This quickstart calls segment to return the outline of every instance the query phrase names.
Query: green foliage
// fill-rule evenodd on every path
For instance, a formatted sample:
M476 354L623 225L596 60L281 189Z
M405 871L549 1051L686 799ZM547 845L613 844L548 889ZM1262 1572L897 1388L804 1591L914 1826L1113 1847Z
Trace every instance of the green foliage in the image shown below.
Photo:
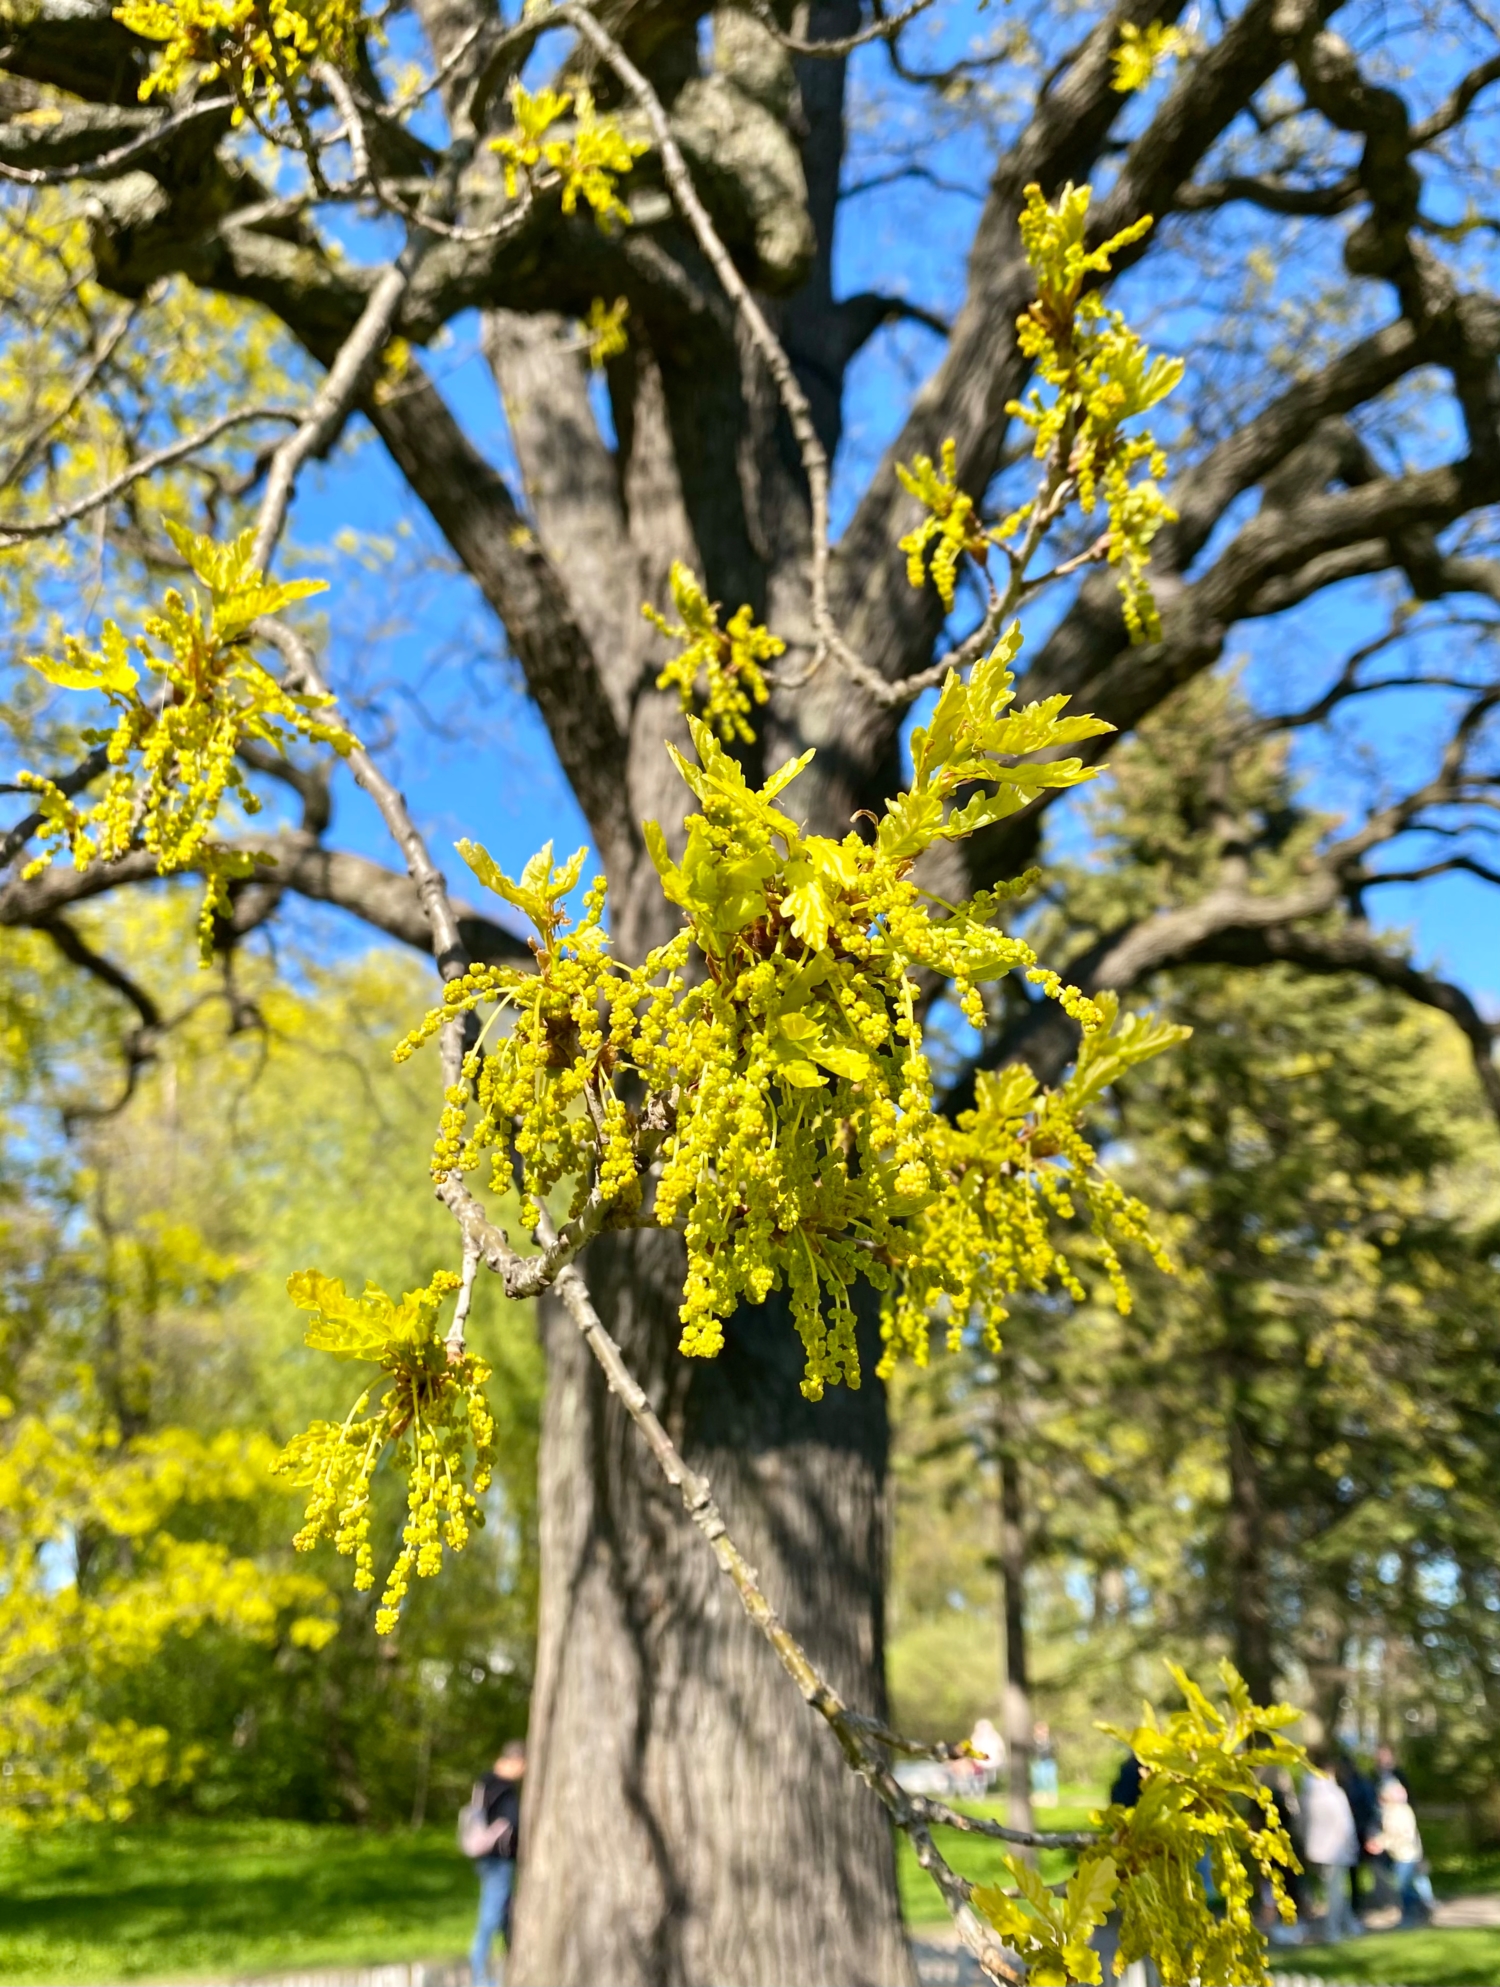
M929 725L913 735L914 780L866 838L806 836L777 803L812 755L788 762L755 790L704 721L690 720L698 764L671 753L703 811L690 816L680 863L657 824L647 824L648 846L685 929L633 970L614 962L603 925L604 885L590 887L581 924L571 929L561 903L580 878L583 852L557 870L548 847L515 883L482 850L460 845L477 876L534 922L536 971L482 966L456 982L398 1053L404 1056L452 1015L487 1002L513 1009L513 1025L483 1059L472 1053L444 1111L433 1172L471 1171L492 1154L491 1185L504 1188L517 1162L532 1206L568 1177L575 1216L594 1195L619 1219L636 1220L642 1197L640 1130L649 1126L662 1167L649 1220L683 1227L688 1249L681 1350L711 1357L733 1308L785 1286L808 1359L803 1391L816 1400L829 1382L859 1383L851 1289L862 1276L885 1293L886 1335L893 1345L920 1341L919 1314L942 1293L964 1302L977 1273L952 1254L952 1222L983 1223L990 1290L1065 1274L1040 1213L1072 1214L1049 1158L1062 1153L1101 1230L1138 1237L1142 1210L1091 1181L1092 1158L1063 1100L995 1091L988 1114L954 1133L937 1117L918 1013L922 970L951 979L969 1004L979 982L1021 965L1091 1031L1104 1017L990 921L1004 893L986 892L956 907L932 898L909 875L922 852L1006 816L1038 790L1087 777L1077 759L1017 760L1099 732L1096 721L1063 716L1060 698L1011 711L1014 629L965 683L951 672ZM629 1082L644 1088L645 1108L626 1103ZM985 1132L1001 1141L981 1160Z
M1089 1947L1091 1936L1107 1917L1119 1886L1114 1861L1108 1854L1086 1855L1070 1878L1061 1897L1056 1897L1034 1869L1010 1856L1004 1861L1020 1892L1019 1898L995 1886L978 1886L971 1894L971 1901L1027 1964L1027 1979L1038 1987L1066 1987L1069 1982L1098 1984L1103 1979L1099 1955Z
M1129 21L1121 24L1120 38L1113 55L1115 70L1114 89L1121 94L1131 94L1146 88L1168 61L1183 54L1188 46L1188 38L1180 27L1154 21L1143 28Z
M1133 642L1156 638L1161 631L1146 576L1150 543L1161 525L1176 518L1154 480L1166 474L1166 456L1150 432L1126 433L1126 425L1159 404L1182 379L1182 361L1153 355L1119 312L1107 309L1098 291L1085 288L1088 276L1108 274L1114 254L1145 236L1154 223L1148 215L1092 250L1085 243L1091 188L1067 184L1051 206L1037 185L1028 186L1019 224L1024 250L1037 280L1038 296L1018 322L1020 348L1033 361L1041 386L1006 408L1034 431L1034 457L1047 465L1037 494L989 529L982 524L973 498L958 486L956 448L945 441L938 465L925 455L895 469L899 480L925 511L917 525L900 540L911 585L920 588L929 572L945 608L954 607L958 575L966 556L986 570L992 547L1002 547L1011 567L1010 601L1040 582L1027 580L1027 568L1041 538L1072 499L1090 516L1103 494L1109 524L1089 557L1105 557L1118 568L1125 619Z
M1148 1705L1145 1723L1132 1731L1113 1731L1139 1757L1144 1771L1140 1801L1132 1808L1112 1807L1102 1816L1107 1850L1085 1852L1081 1867L1096 1853L1110 1855L1122 1881L1121 1960L1151 1957L1168 1987L1259 1987L1266 1979L1265 1942L1253 1919L1257 1874L1267 1883L1284 1919L1294 1915L1285 1887L1286 1876L1300 1868L1263 1775L1269 1769L1306 1767L1306 1753L1283 1733L1301 1714L1289 1705L1256 1706L1231 1662L1218 1665L1228 1701L1220 1711L1178 1665L1168 1664L1185 1705L1160 1722ZM1210 1911L1197 1865L1206 1852L1221 1907L1219 1914Z
M1074 1072L1061 1087L1044 1093L1024 1065L977 1075L977 1107L959 1115L953 1126L939 1119L932 1137L946 1191L934 1198L924 1215L925 1254L908 1272L883 1322L889 1348L881 1371L890 1373L898 1346L926 1364L930 1317L940 1308L948 1311L948 1348L954 1352L977 1320L985 1346L998 1351L1009 1300L1021 1288L1042 1292L1052 1278L1078 1302L1086 1298L1077 1271L1052 1239L1050 1218L1071 1223L1080 1202L1087 1211L1096 1253L1123 1315L1131 1309L1131 1292L1115 1245L1121 1240L1139 1245L1164 1273L1172 1266L1150 1228L1148 1207L1098 1170L1096 1152L1081 1130L1082 1115L1123 1071L1184 1039L1189 1030L1136 1016L1119 1023L1114 996L1104 996L1092 1032L1086 1032Z
M87 743L106 746L111 773L99 800L80 808L50 779L23 771L19 783L38 796L43 851L22 873L33 877L65 846L79 870L117 860L139 845L154 855L159 875L196 867L207 881L198 925L201 964L212 960L214 919L230 913L228 883L254 873L256 856L212 840L218 813L230 796L251 816L261 805L235 755L242 740L257 740L283 751L295 735L347 754L356 742L340 724L317 715L332 699L286 688L250 655L254 621L323 588L317 581L268 582L250 562L253 531L223 547L166 521L168 534L208 593L208 605L169 588L161 612L146 617L143 634L127 637L114 620L105 621L100 650L91 652L77 637L65 637L63 659L37 655L26 658L48 681L64 689L102 694L120 713L112 727L84 729ZM149 697L142 696L132 651L161 681Z
M719 607L707 599L692 573L681 561L674 561L669 575L672 594L681 622L673 624L647 603L642 613L667 639L685 644L680 653L669 661L655 681L658 689L677 687L684 712L690 712L701 697L703 715L724 743L752 743L754 735L748 722L752 704L765 705L769 692L761 665L785 653L785 643L755 622L749 604L741 605L722 632L718 625Z
M141 99L173 96L191 82L209 83L222 76L236 97L235 122L252 112L252 100L258 98L265 114L273 114L284 96L320 57L347 64L362 22L358 0L275 0L268 7L263 0L123 0L113 17L146 40L163 44L161 53L139 90Z
M923 505L926 513L917 526L899 540L899 548L907 554L907 578L913 587L921 588L928 569L945 607L951 610L955 602L957 575L965 554L982 560L988 549L988 538L977 522L973 499L957 486L956 447L950 439L943 444L940 468L926 455L917 456L911 468L897 463L896 474L903 487Z
M630 212L616 191L618 179L632 170L635 160L650 148L645 141L628 138L613 119L598 115L591 92L580 84L568 93L544 87L533 95L517 80L509 93L515 129L492 140L489 147L502 161L507 194L514 199L523 179L533 187L541 167L561 180L563 213L573 215L580 197L593 210L601 228L615 221L630 225ZM574 113L572 132L561 136L547 136L571 108Z
M590 364L595 371L602 370L611 358L621 355L628 349L629 339L625 326L629 313L628 300L622 296L616 298L612 305L606 305L602 298L594 298L583 324Z
M12 1826L123 1817L136 1790L159 1785L175 1767L166 1730L98 1713L100 1683L156 1660L168 1640L212 1624L274 1644L285 1634L293 1646L317 1648L335 1632L321 1580L267 1571L218 1540L193 1537L193 1507L263 1496L273 1447L266 1439L226 1434L207 1440L183 1428L128 1439L94 1412L85 1392L81 1412L17 1413L12 1402L0 1400L0 1732L7 1770L0 1784L0 1823ZM93 1562L89 1581L58 1579L54 1555L65 1538Z
M1115 1769L1090 1727L1096 1718L1119 1724L1165 1649L1195 1668L1230 1650L1243 1670L1257 1655L1249 1630L1264 1619L1277 1672L1296 1683L1327 1732L1407 1731L1401 1759L1436 1801L1482 1797L1494 1782L1500 1739L1482 1682L1496 1661L1499 1540L1491 1485L1499 1468L1500 1287L1493 1244L1500 1205L1500 1147L1458 1031L1354 977L1195 968L1156 979L1163 1020L1194 1031L1174 1053L1134 1069L1090 1114L1119 1186L1147 1198L1179 1274L1134 1273L1131 1317L1094 1300L1068 1313L1038 1300L1013 1303L999 1362L969 1335L969 1355L894 1376L897 1508L890 1636L894 1723L924 1736L949 1736L997 1710L994 1542L997 1449L1013 1416L1026 1507L1028 1646L1035 1709L1051 1724L1067 1774ZM1294 888L1325 823L1300 797L1280 753L1251 744L1232 677L1198 685L1118 755L1090 798L1093 860L1049 864L1053 903L1027 936L1061 962L1088 952L1107 932L1209 893L1223 874L1216 826L1229 811L1252 896ZM1234 1516L1249 1503L1257 1513L1249 1546ZM952 1677L931 1681L946 1650Z
M291 993L250 953L240 955L236 1001L261 1021L226 1039L223 1005L193 982L190 911L181 893L86 922L92 943L149 954L163 999L190 1009L118 1117L77 1117L71 1145L46 1130L51 1110L81 1113L118 1099L123 1003L68 970L40 935L5 933L0 1016L0 1388L16 1405L0 1422L1 1546L10 1598L0 1611L7 1801L50 1823L70 1813L262 1813L400 1821L458 1803L477 1766L523 1726L535 1608L534 1493L540 1357L528 1312L477 1291L469 1326L471 1348L495 1369L496 1473L464 1582L416 1582L397 1637L374 1635L375 1594L334 1593L288 1550L293 1502L269 1471L281 1436L338 1403L338 1367L303 1347L287 1316L284 1264L317 1249L344 1276L359 1262L400 1289L447 1239L447 1219L424 1192L421 1148L434 1100L414 1072L391 1074L386 1042L426 978L419 965L383 955L347 958ZM388 1467L370 1485L377 1529L399 1529L405 1487Z
M1219 1667L1229 1703L1220 1711L1178 1665L1168 1665L1185 1704L1161 1723L1148 1705L1143 1726L1113 1733L1136 1753L1143 1766L1142 1796L1134 1807L1111 1807L1100 1816L1101 1840L1083 1852L1062 1899L1055 1899L1031 1868L1007 1857L1020 1898L991 1885L975 1889L971 1901L1028 1962L1028 1978L1049 1987L1101 1982L1100 1962L1088 1941L1119 1898L1121 1918L1117 1964L1121 1971L1136 1959L1153 1959L1165 1987L1265 1987L1265 1942L1252 1917L1257 1871L1288 1918L1285 1876L1299 1867L1262 1774L1268 1768L1306 1765L1305 1752L1282 1734L1300 1714L1288 1706L1255 1707L1238 1672L1226 1660ZM1223 1909L1211 1911L1197 1866L1206 1852Z

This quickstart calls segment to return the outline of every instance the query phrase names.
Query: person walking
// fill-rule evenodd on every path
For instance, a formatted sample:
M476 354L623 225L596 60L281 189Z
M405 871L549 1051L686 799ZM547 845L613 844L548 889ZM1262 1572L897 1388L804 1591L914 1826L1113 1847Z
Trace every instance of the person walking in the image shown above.
M1402 1927L1410 1927L1424 1923L1430 1914L1431 1888L1422 1869L1423 1847L1415 1815L1404 1783L1392 1773L1380 1788L1380 1842L1389 1858L1400 1905Z
M508 1950L519 1832L522 1784L525 1768L525 1748L521 1740L507 1741L491 1770L475 1785L470 1801L459 1817L459 1842L464 1852L473 1861L480 1887L478 1915L470 1959L472 1987L493 1987L489 1957L495 1936L502 1935Z
M1349 1871L1358 1864L1360 1846L1349 1798L1329 1771L1330 1761L1326 1753L1313 1761L1318 1770L1308 1779L1301 1796L1302 1819L1307 1861L1320 1877L1326 1898L1325 1937L1329 1943L1339 1943L1360 1929L1350 1907Z

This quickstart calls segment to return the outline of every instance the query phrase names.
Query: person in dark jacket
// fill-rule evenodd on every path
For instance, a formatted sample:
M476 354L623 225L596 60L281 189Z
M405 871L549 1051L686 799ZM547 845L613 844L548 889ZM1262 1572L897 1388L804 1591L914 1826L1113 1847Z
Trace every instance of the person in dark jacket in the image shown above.
M1349 1872L1352 1911L1358 1916L1367 1900L1365 1887L1360 1882L1361 1871L1371 1871L1369 1891L1373 1894L1375 1858L1367 1845L1379 1833L1380 1819L1379 1802L1374 1784L1348 1755L1340 1753L1335 1762L1334 1775L1349 1801L1359 1841L1359 1861Z
M1110 1804L1133 1808L1139 1802L1142 1784L1142 1766L1137 1756L1132 1751L1122 1763L1116 1775L1110 1794Z
M493 1767L475 1788L475 1799L483 1803L484 1821L489 1825L505 1823L492 1850L473 1859L480 1886L478 1919L471 1954L471 1987L491 1987L490 1953L493 1940L498 1933L509 1947L511 1911L518 1846L522 1785L525 1767L525 1749L522 1741L507 1741Z

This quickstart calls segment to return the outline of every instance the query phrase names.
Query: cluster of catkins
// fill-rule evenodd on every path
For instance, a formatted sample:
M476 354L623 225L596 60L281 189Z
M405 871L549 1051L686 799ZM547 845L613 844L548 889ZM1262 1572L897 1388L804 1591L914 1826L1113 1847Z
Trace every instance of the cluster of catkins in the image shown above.
M985 892L956 907L929 898L911 874L923 850L1005 816L1042 784L1064 786L1086 776L1076 758L1017 765L1018 756L1094 734L1094 720L1064 717L1060 700L1011 711L1014 629L968 680L950 676L929 725L913 735L914 779L868 838L808 836L777 803L812 755L789 763L754 790L707 722L690 720L698 763L673 755L698 801L679 862L654 823L646 836L667 896L684 911L684 930L633 970L610 955L601 883L591 886L581 923L571 926L562 901L581 877L582 854L554 867L549 847L513 882L472 844L461 848L477 875L534 922L535 971L483 965L457 981L397 1052L405 1056L455 1014L492 1003L508 1022L471 1054L448 1098L432 1165L438 1177L492 1160L491 1185L507 1188L518 1166L533 1224L540 1198L569 1179L574 1214L594 1196L612 1220L680 1227L689 1258L680 1314L683 1352L712 1356L735 1307L784 1288L807 1357L802 1390L816 1400L830 1383L859 1384L852 1290L861 1277L883 1292L888 1344L923 1353L927 1312L945 1298L956 1317L978 1302L1002 1316L1004 1293L1054 1277L1077 1281L1050 1239L1050 1218L1071 1218L1070 1191L1087 1205L1112 1273L1115 1238L1140 1236L1144 1213L1098 1177L1064 1091L997 1113L993 1099L955 1128L936 1114L920 1016L922 979L939 974L976 1019L981 982L1019 967L1095 1034L1107 1020L1100 1008L1037 964L1029 947L990 922L1005 892ZM660 1128L646 1149L640 1134L648 1119Z
M341 1356L381 1366L386 1377L372 1408L375 1387L363 1390L343 1423L315 1422L286 1446L274 1466L275 1472L311 1488L302 1527L293 1540L298 1551L309 1551L324 1537L355 1562L354 1585L362 1591L373 1587L375 1576L370 1534L372 1477L388 1446L407 1478L407 1514L400 1550L387 1578L376 1619L377 1633L393 1630L412 1575L431 1578L440 1570L444 1549L463 1550L472 1524L484 1522L478 1502L490 1485L496 1429L483 1392L491 1370L471 1353L451 1351L435 1330L436 1310L461 1282L453 1272L439 1270L424 1289L410 1293L398 1304L371 1286L358 1300L347 1297L341 1283L304 1272L288 1284L295 1302L316 1314L307 1342Z

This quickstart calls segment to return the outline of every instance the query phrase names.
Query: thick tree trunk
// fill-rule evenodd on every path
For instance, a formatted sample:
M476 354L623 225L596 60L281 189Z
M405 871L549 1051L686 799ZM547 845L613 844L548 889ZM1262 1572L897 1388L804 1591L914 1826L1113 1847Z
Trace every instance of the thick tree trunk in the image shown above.
M516 1987L854 1987L907 1987L913 1976L897 1904L892 1837L875 1799L850 1775L821 1721L804 1707L666 1486L563 1310L543 1305L549 1376L540 1490L542 1605L512 1979ZM682 1260L677 1237L651 1232L596 1243L586 1264L594 1299L693 1465L709 1474L728 1521L790 1626L853 1704L882 1712L886 1407L877 1381L810 1406L798 1393L802 1351L783 1309L774 1303L736 1320L718 1361L684 1362L674 1352Z

